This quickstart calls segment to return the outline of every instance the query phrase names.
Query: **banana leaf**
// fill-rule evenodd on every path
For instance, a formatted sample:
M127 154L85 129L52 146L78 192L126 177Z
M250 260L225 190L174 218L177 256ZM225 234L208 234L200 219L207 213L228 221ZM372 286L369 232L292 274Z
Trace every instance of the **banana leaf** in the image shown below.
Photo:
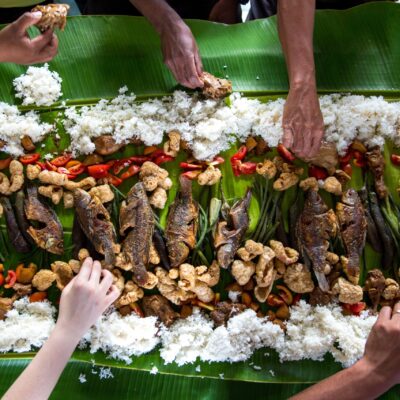
M55 399L119 398L143 398L184 399L192 397L203 399L238 399L250 394L254 398L283 399L341 369L329 356L323 363L308 360L280 364L277 353L267 350L260 350L247 362L235 364L219 363L209 364L199 363L189 366L164 365L157 352L134 359L130 366L111 360L101 353L93 355L85 351L75 351L51 397ZM159 40L151 26L143 18L127 17L98 17L70 17L66 30L59 34L60 46L59 54L51 64L51 69L58 71L63 79L63 97L70 104L91 104L99 99L115 96L119 88L125 84L141 98L165 95L178 88L171 74L162 63ZM400 32L398 28L400 5L373 3L346 11L317 11L315 26L315 49L318 85L321 93L342 92L383 95L387 98L400 98ZM276 17L239 25L227 26L199 21L188 21L198 41L205 69L219 76L230 76L236 89L251 97L274 98L287 92L287 73L276 30ZM4 393L35 354L0 354L0 396ZM0 66L0 100L15 104L21 104L13 95L12 79L24 72L26 67L4 64ZM224 193L231 199L239 196L249 183L245 180L235 181L231 177L222 183ZM115 379L101 380L93 373L92 358L98 366L110 367ZM72 214L67 212L61 217L67 233L72 224ZM42 117L52 122L55 118L55 111L43 109ZM394 399L400 397L399 389L395 388L381 398ZM177 164L168 167L176 184ZM394 186L399 174L398 169L389 173ZM87 382L82 384L77 380L81 373L86 374ZM15 265L20 256L13 254L9 262ZM156 365L160 372L154 376L148 372ZM258 205L254 201L251 212L257 215ZM226 163L223 167L226 177L231 173ZM255 371L250 362L262 367L261 371ZM56 145L49 139L47 143L48 149ZM164 210L160 215L161 221L165 221L166 214ZM201 374L195 371L196 365L201 365ZM171 190L169 203L175 196ZM20 107L27 110L36 107Z

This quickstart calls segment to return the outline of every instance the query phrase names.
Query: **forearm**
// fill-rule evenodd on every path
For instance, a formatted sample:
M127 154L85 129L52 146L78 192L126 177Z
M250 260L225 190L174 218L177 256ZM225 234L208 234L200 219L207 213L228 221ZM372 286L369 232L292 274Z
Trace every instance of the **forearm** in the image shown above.
M130 0L131 3L146 17L160 35L165 29L171 29L176 27L185 26L186 28L186 25L179 15L175 11L165 0Z
M278 0L278 30L281 43L284 53L288 71L290 86L295 86L304 82L315 83L315 70L313 50L313 36L315 8L315 0Z
M353 366L334 375L309 388L290 399L292 400L312 400L316 399L321 400L365 400L374 399L378 397L390 388L394 383L387 379L383 371L376 371L369 367L365 361L361 360Z
M64 368L71 356L79 341L79 338L68 335L68 331L61 329L57 324L47 341L32 361L3 397L3 400L18 400L23 399L38 400L47 399L50 395L58 380Z

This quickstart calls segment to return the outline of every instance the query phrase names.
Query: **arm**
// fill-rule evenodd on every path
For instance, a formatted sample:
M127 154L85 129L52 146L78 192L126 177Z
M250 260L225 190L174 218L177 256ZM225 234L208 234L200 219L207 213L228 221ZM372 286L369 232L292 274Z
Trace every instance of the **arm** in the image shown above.
M336 374L309 388L292 398L294 400L310 400L314 399L327 400L335 400L339 399L344 400L365 400L378 398L382 394L396 384L400 383L400 371L398 367L400 360L400 345L399 341L400 331L400 303L397 303L394 308L393 317L391 307L383 307L376 323L371 331L367 341L364 357L358 362L351 367Z
M10 24L0 31L0 62L11 62L24 65L37 63L48 62L56 56L58 47L58 42L57 38L53 32L49 30L33 39L30 39L26 31L31 26L39 21L42 15L39 11L34 13L25 13L16 21Z
M239 6L239 0L219 0L214 6L211 11L209 17L210 21L228 24L234 24L239 22L242 20L238 14Z
M81 338L107 308L115 301L119 294L118 289L112 285L113 279L112 275L109 271L101 270L100 262L87 258L83 264L79 273L65 288L62 293L58 320L55 327L48 340L28 366L3 397L3 400L16 400L23 399L38 400L48 398L55 386L64 368Z
M315 155L319 149L324 132L324 125L317 93L313 49L313 37L315 6L315 0L278 0L278 25L279 35L286 61L288 71L290 88L283 114L283 144L293 150L299 157L303 157Z
M165 0L130 0L133 5L146 17L160 35L164 61L175 77L178 82L187 87L191 88L202 87L203 84L200 78L202 73L202 65L197 45L190 29L175 11L169 5Z

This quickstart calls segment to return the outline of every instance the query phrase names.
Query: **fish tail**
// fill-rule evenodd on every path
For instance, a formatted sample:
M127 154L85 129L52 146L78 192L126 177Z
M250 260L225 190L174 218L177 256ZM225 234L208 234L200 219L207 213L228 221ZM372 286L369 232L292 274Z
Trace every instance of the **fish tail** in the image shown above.
M315 273L318 283L320 289L324 292L328 292L329 290L329 284L324 273L323 272L315 271Z

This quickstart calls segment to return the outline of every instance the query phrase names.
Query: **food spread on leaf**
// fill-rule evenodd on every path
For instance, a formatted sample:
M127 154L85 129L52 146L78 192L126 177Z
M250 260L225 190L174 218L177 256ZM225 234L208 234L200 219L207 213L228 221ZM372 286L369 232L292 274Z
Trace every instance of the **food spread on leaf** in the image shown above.
M323 115L328 114L325 141L316 157L301 161L280 143L282 135L280 124L284 102L280 99L265 103L233 94L229 104L215 98L225 96L231 87L204 75L208 99L176 91L172 96L140 102L124 88L115 99L56 111L58 124L44 123L37 111L22 112L15 107L0 102L0 138L3 143L0 164L0 209L3 220L0 236L0 325L4 333L16 323L29 330L24 314L43 328L42 336L23 341L10 336L1 341L0 351L25 351L41 345L54 325L56 299L89 255L113 273L114 283L121 292L112 311L102 317L81 342L93 351L101 350L127 363L161 344L160 353L165 362L244 361L257 349L267 347L277 350L282 361L309 358L320 361L327 352L344 365L350 365L363 355L365 340L381 306L391 304L400 298L398 262L400 252L398 184L388 179L388 170L397 172L400 117L400 104L373 97L331 95L320 98ZM367 271L364 263L372 250L379 256L374 269ZM345 113L359 113L358 118L340 119ZM183 331L188 339L184 342L178 340ZM349 103L362 106L349 109Z

